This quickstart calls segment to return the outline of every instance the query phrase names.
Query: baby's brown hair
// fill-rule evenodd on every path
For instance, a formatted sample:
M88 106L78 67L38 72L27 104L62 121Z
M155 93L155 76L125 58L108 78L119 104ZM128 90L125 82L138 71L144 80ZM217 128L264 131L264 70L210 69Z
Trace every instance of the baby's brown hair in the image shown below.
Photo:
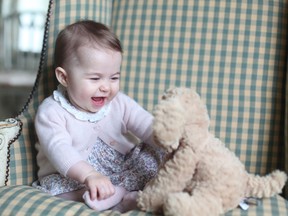
M122 47L120 42L116 35L106 26L104 24L90 20L81 20L67 26L59 33L56 40L54 56L54 64L55 68L58 67L65 67L65 63L67 63L70 58L73 57L73 53L81 46L86 46L98 48L104 48L123 53Z

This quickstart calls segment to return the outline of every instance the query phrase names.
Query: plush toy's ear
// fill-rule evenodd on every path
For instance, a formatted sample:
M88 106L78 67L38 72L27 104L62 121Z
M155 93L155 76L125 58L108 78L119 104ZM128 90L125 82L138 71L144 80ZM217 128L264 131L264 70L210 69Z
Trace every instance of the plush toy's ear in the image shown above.
M178 148L179 142L182 137L183 131L185 124L185 114L184 116L185 111L178 98L170 98L161 101L156 107L153 113L155 118L154 117L153 130L155 143L159 145L164 148L170 152Z
M210 119L208 113L208 111L206 105L201 99L200 95L195 91L190 89L188 89L182 96L181 101L182 99L183 106L185 109L187 113L187 121L191 121L191 123L192 123L201 127L201 128L205 128L208 129L210 125Z

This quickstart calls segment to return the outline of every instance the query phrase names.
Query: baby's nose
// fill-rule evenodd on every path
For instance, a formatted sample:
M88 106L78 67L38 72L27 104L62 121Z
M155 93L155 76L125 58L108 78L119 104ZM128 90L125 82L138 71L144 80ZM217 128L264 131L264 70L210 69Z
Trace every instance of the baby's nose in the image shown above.
M110 85L108 81L103 81L100 86L99 89L101 92L105 92L109 91Z

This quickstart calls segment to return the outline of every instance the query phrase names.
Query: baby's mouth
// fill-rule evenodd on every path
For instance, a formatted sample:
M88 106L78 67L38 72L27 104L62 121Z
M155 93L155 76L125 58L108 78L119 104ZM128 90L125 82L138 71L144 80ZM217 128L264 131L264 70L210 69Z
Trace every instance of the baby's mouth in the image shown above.
M105 103L105 97L92 97L92 101L93 101L95 105L99 106L103 106Z

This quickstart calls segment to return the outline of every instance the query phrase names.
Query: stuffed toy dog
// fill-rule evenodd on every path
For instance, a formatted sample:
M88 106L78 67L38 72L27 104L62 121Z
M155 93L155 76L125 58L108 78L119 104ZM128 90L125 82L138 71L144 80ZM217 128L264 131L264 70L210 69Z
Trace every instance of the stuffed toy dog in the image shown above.
M265 176L261 176L250 174L246 171L244 166L240 161L222 142L209 132L209 127L210 121L206 107L196 92L190 89L182 88L169 89L165 95L164 93L163 99L156 107L154 113L155 118L153 126L154 136L156 144L167 150L169 157L160 169L157 176L147 184L143 191L140 192L137 202L140 209L152 212L164 213L164 215L199 216L209 216L222 214L236 207L246 197L251 197L260 198L272 196L281 192L284 185L287 179L287 175L283 171L276 170Z

